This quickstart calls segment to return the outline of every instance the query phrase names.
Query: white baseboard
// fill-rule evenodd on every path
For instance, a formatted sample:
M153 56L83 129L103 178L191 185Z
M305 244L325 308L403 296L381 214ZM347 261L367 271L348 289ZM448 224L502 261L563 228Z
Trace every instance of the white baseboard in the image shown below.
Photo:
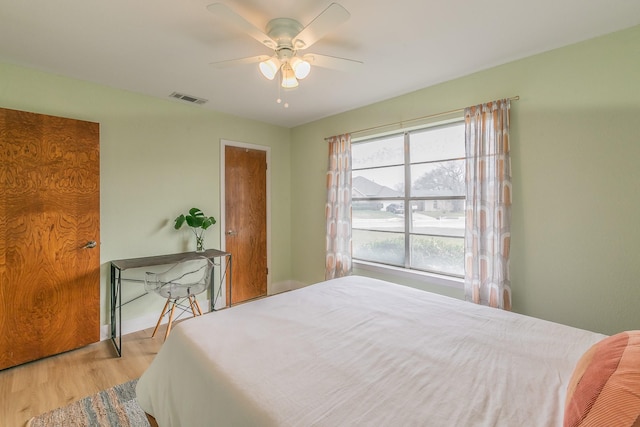
M121 333L124 335L156 326L160 312L123 321L121 327ZM111 338L110 333L110 324L101 325L100 336L100 340L103 341ZM209 312L210 302L209 300L199 301L200 305L204 313ZM168 318L165 316L160 324L165 324L168 322Z
M281 281L283 282L272 283L267 294L272 295L304 287L306 284L297 281L291 280Z
M152 314L123 321L121 329L123 335L154 327L158 319L159 313L157 314ZM269 289L268 295L274 295L283 292L289 291L300 288L305 287L305 283L292 280L287 280L275 283L272 283ZM110 325L106 324L101 326L100 339L101 341L106 340L111 338L110 333ZM200 301L201 306L205 312L209 311L210 304L209 299L205 301ZM165 324L167 321L166 315L161 324Z

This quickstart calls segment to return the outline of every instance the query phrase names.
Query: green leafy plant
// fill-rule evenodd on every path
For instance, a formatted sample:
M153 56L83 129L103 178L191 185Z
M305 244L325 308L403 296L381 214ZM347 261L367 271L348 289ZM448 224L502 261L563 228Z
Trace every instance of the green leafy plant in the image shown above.
M178 230L186 223L192 230L196 238L196 251L200 252L204 251L204 238L203 234L205 230L216 223L216 219L212 216L207 217L200 209L194 207L189 210L188 214L184 215L184 214L179 215L175 220L174 228Z

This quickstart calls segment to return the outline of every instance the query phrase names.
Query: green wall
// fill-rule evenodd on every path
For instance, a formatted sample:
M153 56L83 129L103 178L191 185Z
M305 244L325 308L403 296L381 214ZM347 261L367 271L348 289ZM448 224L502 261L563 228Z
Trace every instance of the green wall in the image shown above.
M168 99L163 100L6 64L0 64L0 107L85 120L100 123L101 253L102 325L108 323L108 265L109 260L194 250L194 236L186 229L177 231L172 228L172 219L195 205L208 214L220 219L220 139L268 146L271 150L271 283L286 281L291 278L290 225L291 214L290 189L290 130L211 111L200 107ZM163 301L149 295L123 310L123 319L159 314ZM220 230L217 224L205 232L206 247L220 248ZM124 297L139 294L140 285L124 283Z
M307 284L324 278L324 225L325 179L327 148L324 137L443 112L504 97L520 96L520 100L512 102L512 161L514 192L513 198L511 275L514 311L608 334L627 329L640 329L640 198L636 197L640 186L640 36L640 26L634 28L513 62L293 129L291 151L292 168L293 232L293 278ZM455 296L462 296L461 291L426 283L395 281Z
M6 64L0 64L0 107L100 122L101 128L101 202L102 324L107 322L108 260L191 249L191 235L171 229L171 220L183 210L195 204L218 219L220 213L219 176L220 138L271 147L272 164L271 283L294 281L306 284L324 279L324 209L327 148L324 137L446 111L503 97L520 96L512 105L512 158L514 189L511 273L514 311L604 333L640 328L640 227L635 226L640 216L640 200L635 196L639 183L640 135L636 117L640 111L640 27L634 28L521 60L289 130L169 100L163 100ZM125 318L158 312L157 303L147 297L123 313ZM462 296L461 290L404 279L397 282L458 297ZM209 247L219 247L220 231L217 226L205 235Z

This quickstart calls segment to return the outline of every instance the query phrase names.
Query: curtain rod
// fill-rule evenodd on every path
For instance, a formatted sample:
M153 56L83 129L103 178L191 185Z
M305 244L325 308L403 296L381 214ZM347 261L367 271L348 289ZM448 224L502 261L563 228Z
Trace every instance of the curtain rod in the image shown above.
M397 122L381 125L349 132L348 133L352 135L382 128L391 127L391 126L400 125L410 122L422 120L444 116L451 114L457 113L464 112L465 108L459 108L452 110L448 111L429 115ZM521 98L518 96L507 98L511 101L516 101ZM323 140L327 141L333 137L327 137Z

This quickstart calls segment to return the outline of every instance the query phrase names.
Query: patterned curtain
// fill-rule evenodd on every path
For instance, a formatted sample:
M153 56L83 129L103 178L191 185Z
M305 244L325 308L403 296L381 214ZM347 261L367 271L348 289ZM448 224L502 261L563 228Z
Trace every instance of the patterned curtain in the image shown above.
M326 233L326 264L325 279L330 279L350 275L352 270L352 235L351 220L352 216L351 161L351 138L349 134L335 136L329 139L329 156L327 176Z
M511 294L509 270L510 235L512 185L511 180L509 128L510 108L510 101L506 99L466 108L465 113L466 175L466 218L465 241L465 299L476 303L511 310Z

